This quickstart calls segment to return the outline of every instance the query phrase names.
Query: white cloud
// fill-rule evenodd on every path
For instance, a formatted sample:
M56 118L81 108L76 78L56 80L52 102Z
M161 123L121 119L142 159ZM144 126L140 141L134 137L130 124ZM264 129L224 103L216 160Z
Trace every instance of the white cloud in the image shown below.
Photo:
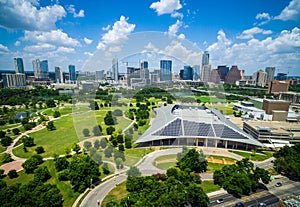
M90 57L92 57L94 54L90 52L84 52L84 54Z
M176 34L181 26L182 26L182 22L178 20L177 20L175 24L174 22L174 24L169 26L168 33L172 35L176 35Z
M120 44L125 40L126 40L128 35L132 32L134 31L136 25L128 23L128 18L122 16L121 15L120 20L116 21L110 30L109 30L102 36L101 40L98 44L97 49L101 49L102 50L106 49L107 46L116 46ZM113 48L109 51L116 51L116 48Z
M161 1L153 2L150 6L150 8L155 10L156 11L158 15L167 14L171 14L176 11L182 8L182 6L180 2L180 0L159 0Z
M290 20L294 20L299 21L300 17L300 0L291 0L288 6L283 9L279 15L274 18L275 19L277 19L285 21Z
M185 35L181 33L182 34L178 35L178 38L181 39L185 39Z
M102 27L103 32L104 31L108 31L110 29L111 25L107 25L106 27Z
M271 18L269 14L270 13L259 13L256 15L256 19L261 20L263 19L270 20Z
M178 12L173 12L172 14L171 12L171 17L176 18L184 19L183 18L183 14Z
M0 43L0 51L3 51L8 52L9 51L8 47L3 45Z
M76 13L75 6L73 5L69 5L68 8L67 8L70 13L74 15L72 16L75 18L81 17L84 17L84 10L81 9L78 13Z
M84 41L86 44L90 44L94 41L85 37L84 40Z
M75 49L74 48L66 47L59 47L57 50L57 52L62 53L74 53L75 51Z
M40 43L42 44L33 45L24 47L23 49L24 51L33 53L38 52L47 52L52 51L56 49L56 46L46 43Z
M79 41L68 36L69 35L65 33L61 30L59 29L57 30L53 30L49 32L27 31L25 31L25 34L23 39L26 41L30 41L40 43L47 43L57 45L68 46L72 46L72 47L76 46L80 46L80 45Z
M252 38L246 42L238 43L234 44L226 38L226 35L224 31L220 30L218 34L218 41L209 46L206 50L209 51L211 56L214 60L212 64L215 66L223 64L235 64L239 66L239 68L245 69L248 74L251 69L255 70L269 66L273 66L283 68L287 68L287 63L292 65L297 69L300 61L299 51L300 43L300 29L296 27L290 31L284 29L276 38L268 37L262 40Z
M270 30L264 30L258 27L254 27L250 29L248 29L243 31L241 35L237 36L238 39L249 39L253 38L255 34L262 34L266 35L268 34L272 34L272 31Z
M17 47L19 47L21 44L21 42L19 41L17 41L13 44Z
M59 20L66 16L66 12L62 6L55 4L52 6L40 7L38 8L36 4L32 1L16 0L2 0L0 8L0 25L6 28L15 29L34 30L43 31L47 31L55 28L55 23Z

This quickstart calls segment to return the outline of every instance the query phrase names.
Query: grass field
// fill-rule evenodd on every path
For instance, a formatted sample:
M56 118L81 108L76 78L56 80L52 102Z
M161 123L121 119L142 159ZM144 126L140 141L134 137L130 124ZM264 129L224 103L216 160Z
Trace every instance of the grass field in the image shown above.
M6 147L5 147L1 145L0 146L0 153L4 152L5 150L6 152Z
M254 154L246 152L239 151L229 150L229 152L237 154L245 158L248 158L253 161L263 161L273 156L273 153L271 152L265 152L265 154Z
M124 181L107 194L107 195L103 201L101 205L103 207L105 207L108 203L112 201L117 201L118 203L121 199L126 197L128 193L126 189L126 181Z
M227 105L223 104L206 104L206 106L210 108L214 108L219 110L223 112L224 114L229 115L233 114L233 110L234 112L233 107L235 105L231 104L225 104Z
M16 183L20 183L24 184L29 183L29 181L33 180L33 174L26 174L24 170L23 170L19 172L18 173L19 176L17 178L11 179L7 176L4 178L4 181L8 184L6 185L11 185Z
M211 155L209 156L208 157L208 158L223 159L227 161L232 161L233 162L238 161L236 159L228 157L222 156Z
M20 123L16 123L14 124L6 124L2 126L0 126L0 131L8 129L18 127L16 126L21 126L21 124Z
M216 186L213 181L202 181L201 186L206 194L207 193L213 192L219 190L220 190L220 188L217 184Z
M124 164L127 166L132 166L136 163L145 155L149 153L154 151L153 149L147 148L134 148L130 149L126 149L124 155L125 153L126 160Z
M217 170L221 170L222 168L223 167L226 165L218 163L213 163L209 162L208 161L207 172L215 172Z
M30 134L30 136L34 138L34 143L37 145L34 147L28 147L28 152L24 154L23 148L22 146L15 149L13 151L16 156L27 158L36 153L34 150L37 146L43 146L46 153L40 154L44 157L49 157L53 156L54 153L63 154L64 154L64 151L65 147L71 147L74 142L78 142L79 141L75 130L74 129L73 121L71 116L66 116L54 121L54 124L57 130L49 131L47 129L43 129L39 131Z

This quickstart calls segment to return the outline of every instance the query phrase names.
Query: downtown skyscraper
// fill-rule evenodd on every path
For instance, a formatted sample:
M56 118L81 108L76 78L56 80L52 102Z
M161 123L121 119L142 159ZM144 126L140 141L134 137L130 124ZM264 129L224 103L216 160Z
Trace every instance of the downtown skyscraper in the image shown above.
M46 60L41 61L38 59L36 59L32 61L33 65L34 75L37 80L48 80L49 78L48 65L48 61Z
M160 60L160 81L172 81L172 61L170 60Z
M14 58L14 65L16 73L24 73L24 69L23 60L22 58Z

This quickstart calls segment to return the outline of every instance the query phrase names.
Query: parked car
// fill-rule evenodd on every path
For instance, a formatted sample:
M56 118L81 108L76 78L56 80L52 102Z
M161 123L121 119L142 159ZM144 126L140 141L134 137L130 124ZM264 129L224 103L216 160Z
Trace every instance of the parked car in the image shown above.
M221 198L216 201L218 204L225 202L224 201L224 199Z
M266 207L267 206L266 203L262 203L264 202L260 203L259 203L258 207Z
M275 187L281 187L282 185L282 183L281 182L277 182L275 185Z
M235 205L235 207L244 207L244 204L241 202L237 202Z

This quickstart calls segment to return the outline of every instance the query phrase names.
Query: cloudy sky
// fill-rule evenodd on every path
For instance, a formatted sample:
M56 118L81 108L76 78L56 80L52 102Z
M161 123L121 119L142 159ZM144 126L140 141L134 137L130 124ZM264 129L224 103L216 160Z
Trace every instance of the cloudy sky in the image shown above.
M156 52L177 58L187 63L194 64L200 64L202 51L208 50L210 54L210 59L213 69L218 65L236 65L250 74L259 69L263 69L268 66L275 66L279 72L287 72L291 75L300 75L300 0L212 0L208 1L200 0L112 0L108 1L100 0L95 1L69 0L0 0L0 70L13 69L13 57L22 57L27 71L32 70L32 59L47 59L49 63L49 70L54 71L54 66L62 66L65 72L69 64L75 64L77 70L94 70L105 69L98 65L89 68L88 62L96 56L98 60L105 56L109 58L119 56L121 49L123 57L132 55L131 46L124 46L126 41L138 42L139 46L135 52ZM163 36L168 35L174 38L166 42L163 37L160 42L150 33L145 36L141 35L148 31L159 33ZM143 39L143 41L135 41L135 39Z

